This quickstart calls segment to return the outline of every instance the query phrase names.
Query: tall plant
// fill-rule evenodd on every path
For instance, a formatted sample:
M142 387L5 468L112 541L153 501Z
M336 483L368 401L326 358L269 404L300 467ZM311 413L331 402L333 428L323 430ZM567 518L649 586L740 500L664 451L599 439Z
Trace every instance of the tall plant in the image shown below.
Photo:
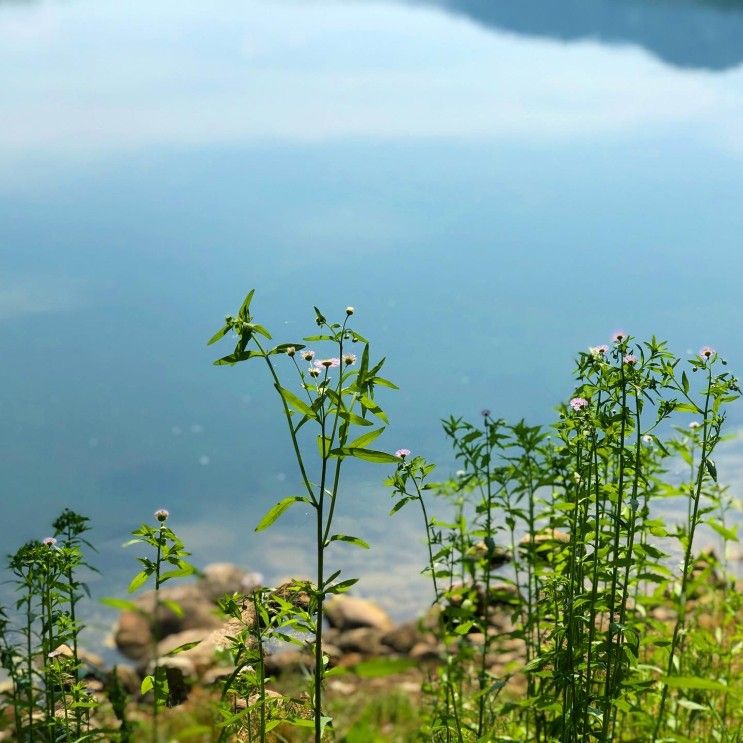
M257 532L268 528L292 505L303 502L314 511L315 583L311 589L312 609L315 619L311 643L314 660L312 699L315 740L319 742L330 719L323 712L323 680L327 659L323 653L323 607L326 596L345 592L358 580L353 578L340 579L340 571L327 569L327 550L335 541L368 548L367 542L356 536L333 533L333 523L340 494L343 465L349 457L375 463L398 462L396 456L368 447L383 433L384 425L375 428L373 418L386 425L387 417L375 397L375 389L381 386L396 389L394 384L380 375L384 359L372 364L368 341L352 327L353 307L346 308L343 322L329 322L319 309L315 307L315 320L320 332L295 341L271 345L272 335L251 315L251 303L254 293L251 289L235 316L226 316L224 324L208 343L215 343L232 331L236 340L233 352L217 360L215 365L231 365L256 359L263 362L277 393L283 418L287 427L304 494L286 497L271 508L256 527ZM306 346L311 342L329 350L326 356ZM352 349L362 347L360 360ZM293 384L283 381L287 375L294 380ZM363 434L357 429L369 429Z

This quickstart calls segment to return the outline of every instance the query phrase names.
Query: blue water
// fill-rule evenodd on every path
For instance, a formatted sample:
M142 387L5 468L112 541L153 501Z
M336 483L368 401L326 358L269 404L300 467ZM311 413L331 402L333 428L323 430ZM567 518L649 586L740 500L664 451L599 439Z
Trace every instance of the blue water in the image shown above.
M444 474L454 469L437 421L452 412L475 417L483 406L500 416L549 422L554 404L570 394L573 354L622 327L639 336L658 334L680 354L711 343L739 370L743 367L741 317L743 144L743 9L740 4L620 2L575 3L556 19L547 0L524 4L469 2L130 2L74 0L67 2L0 3L0 343L2 354L0 449L3 489L2 552L48 532L48 524L64 504L93 516L101 563L113 577L98 590L117 590L132 562L118 548L128 532L157 507L168 507L200 564L214 559L238 561L274 577L305 571L309 529L298 511L275 534L253 535L256 520L273 501L298 490L271 386L256 367L214 368L205 341L251 286L257 289L253 310L282 342L313 331L313 303L330 316L354 304L358 329L369 337L402 391L383 395L392 422L383 446L404 446L441 460ZM416 514L388 522L383 467L352 468L341 518L376 547L370 556L341 558L367 575L366 590L384 600L422 566L424 551L413 532ZM732 453L720 476L743 482L741 460ZM734 407L730 422L739 427L743 414Z

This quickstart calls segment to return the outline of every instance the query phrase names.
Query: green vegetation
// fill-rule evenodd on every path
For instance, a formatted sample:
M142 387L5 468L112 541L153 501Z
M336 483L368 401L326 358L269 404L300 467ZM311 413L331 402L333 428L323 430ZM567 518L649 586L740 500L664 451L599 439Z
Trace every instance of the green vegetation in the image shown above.
M280 501L257 523L256 532L271 527L296 502L311 507L315 540L315 578L223 597L219 605L226 623L225 672L215 689L196 688L187 702L178 677L157 655L163 608L177 614L181 609L159 592L163 582L195 574L182 542L168 525L167 510L134 531L132 543L148 549L129 587L130 594L152 582L152 608L124 599L106 599L106 604L144 616L154 645L138 694L130 698L114 670L101 693L90 693L82 676L80 606L88 520L67 510L54 523L54 537L24 545L8 561L18 601L0 614L0 656L7 675L0 726L16 741L154 740L261 741L337 740L352 743L387 741L586 743L590 741L740 741L743 736L743 601L725 559L728 543L738 539L728 517L736 502L718 481L715 453L722 438L726 407L739 397L738 382L715 351L707 346L685 363L654 338L642 343L623 333L577 357L575 387L552 427L510 423L485 410L475 423L454 416L442 422L460 469L452 478L434 482L435 465L403 448L392 454L372 447L388 422L374 391L396 386L380 375L384 360L372 363L369 342L351 326L354 310L348 307L342 322L331 322L315 307L316 334L274 346L269 332L252 318L250 292L235 317L229 316L210 343L234 333L236 348L216 365L256 361L270 375L304 492ZM336 666L324 650L323 614L327 597L348 591L357 581L331 568L332 548L337 541L369 549L362 537L333 532L334 517L342 506L343 465L350 458L392 467L387 481L393 501L392 514L407 506L419 509L431 586L431 606L423 620L439 648L436 660L419 664L395 657ZM296 646L313 658L305 677L271 678L265 658L278 646ZM718 540L721 558L699 547L701 529ZM351 677L355 698L332 692ZM674 524L663 517L664 506L683 516ZM191 650L196 642L174 648L168 656ZM305 344L331 349L323 358Z

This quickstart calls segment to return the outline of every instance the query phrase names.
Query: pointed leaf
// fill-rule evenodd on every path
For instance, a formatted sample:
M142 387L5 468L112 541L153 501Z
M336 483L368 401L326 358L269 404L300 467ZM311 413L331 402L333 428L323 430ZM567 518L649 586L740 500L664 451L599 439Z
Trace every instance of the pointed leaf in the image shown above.
M293 496L284 499L275 504L264 516L255 528L256 533L264 530L270 526L289 508L294 504L298 502L307 502L306 498L297 496Z

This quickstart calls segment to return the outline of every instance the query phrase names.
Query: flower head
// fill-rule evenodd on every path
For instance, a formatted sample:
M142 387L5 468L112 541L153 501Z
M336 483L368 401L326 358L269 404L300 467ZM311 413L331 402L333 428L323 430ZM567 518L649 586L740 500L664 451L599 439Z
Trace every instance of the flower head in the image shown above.
M290 346L286 348L286 353L289 357L293 357L296 353L296 349L294 346Z
M351 365L355 363L357 359L356 355L352 353L343 353L343 363L346 365Z
M577 412L582 410L587 407L589 403L587 399L580 397L575 397L570 400L569 404L572 409Z
M702 359L706 361L713 357L716 353L715 349L709 346L703 346L699 351L699 355Z
M702 424L698 421L691 421L688 425L689 428L693 430L700 428Z
M601 345L589 348L591 355L595 358L600 358L604 356L609 350L607 345L601 343Z
M653 436L649 434L646 434L642 436L642 440L647 446L651 446L654 442Z
M411 454L411 450L404 448L400 448L402 449L398 449L395 453L395 456L401 459L404 459Z
M616 330L612 335L612 341L615 343L622 343L627 337L627 333L623 330Z
M339 358L335 357L326 359L318 360L314 362L314 366L320 369L326 369L339 367L341 363Z
M352 306L348 306L345 311L348 316L350 316L354 314L354 307Z
M301 352L302 358L306 361L313 361L311 360L315 357L315 353L313 350L309 349L305 349Z
M490 409L489 409L486 408L481 411L481 415L485 418L486 418L490 417L491 413Z
M164 509L158 509L154 514L157 521L161 523L165 522L170 515L168 510Z
M50 536L43 539L42 543L48 547L54 547L57 543L57 539L51 536Z
M320 373L320 369L318 367L314 366L310 366L308 370L309 375L314 378L318 377Z
M626 354L623 358L623 363L632 366L637 363L638 360L636 356L632 354Z

